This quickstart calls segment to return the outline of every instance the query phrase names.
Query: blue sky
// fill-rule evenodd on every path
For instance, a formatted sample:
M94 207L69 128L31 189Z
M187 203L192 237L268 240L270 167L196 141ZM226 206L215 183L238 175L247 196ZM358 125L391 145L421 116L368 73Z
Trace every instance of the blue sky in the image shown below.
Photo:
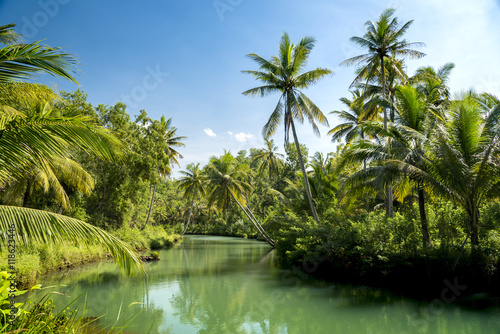
M245 55L253 52L267 59L276 53L281 34L286 30L295 43L308 34L318 40L309 60L309 68L328 67L336 73L304 91L328 117L331 127L320 127L322 138L316 138L308 124L298 127L299 139L308 146L310 153L335 151L335 147L325 133L339 122L329 112L343 107L338 101L342 96L349 96L348 88L353 78L354 68L339 67L340 61L364 52L348 42L350 37L364 34L364 22L376 19L385 8L394 7L401 22L415 20L406 36L408 41L427 43L421 50L427 54L423 59L407 61L409 74L421 66L441 66L448 61L457 64L450 81L452 92L473 88L500 96L500 69L498 65L500 26L500 0L440 0L337 1L259 0L151 0L146 1L116 0L0 0L0 24L17 23L17 31L26 35L26 41L42 40L48 45L61 47L67 52L78 56L81 70L77 79L93 104L113 104L119 101L125 102L132 117L144 108L152 118L171 117L179 135L187 136L180 168L191 162L207 163L210 156L222 154L225 148L236 154L239 150L263 146L261 130L278 100L278 95L261 98L243 97L242 92L259 84L240 70L258 69ZM44 77L41 81L68 91L78 89L77 85L50 77ZM280 149L283 145L283 127L273 136Z

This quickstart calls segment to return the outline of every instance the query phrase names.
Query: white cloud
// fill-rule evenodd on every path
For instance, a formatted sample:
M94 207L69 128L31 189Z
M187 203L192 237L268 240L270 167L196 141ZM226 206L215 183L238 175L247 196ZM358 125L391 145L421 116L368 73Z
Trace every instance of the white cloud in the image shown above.
M246 141L255 137L253 134L247 134L242 132L234 135L236 140L240 142L246 142Z
M231 136L233 136L233 133L230 131L227 133Z
M204 133L211 137L215 137L217 136L213 131L213 130L209 128L206 128L202 131L206 132Z

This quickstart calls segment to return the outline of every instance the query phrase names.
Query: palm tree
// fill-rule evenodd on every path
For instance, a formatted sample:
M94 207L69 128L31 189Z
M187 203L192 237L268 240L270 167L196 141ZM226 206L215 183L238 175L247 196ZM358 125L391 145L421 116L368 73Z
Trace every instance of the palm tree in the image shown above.
M191 164L186 167L187 171L180 171L183 177L179 179L178 184L179 188L184 189L184 198L192 197L189 212L188 219L185 227L183 231L180 236L183 236L186 232L188 228L190 221L195 200L198 195L204 196L206 191L205 186L207 179L199 167L199 163L195 165Z
M422 58L425 54L410 48L423 45L422 43L410 43L402 38L413 22L413 20L407 22L401 26L400 25L397 18L391 18L396 10L389 8L382 13L377 22L368 21L365 23L366 29L366 33L361 37L355 36L350 39L352 42L364 48L368 49L368 53L350 58L342 62L341 65L350 65L357 64L364 65L356 77L355 82L362 78L373 78L379 66L379 72L383 99L387 100L386 87L386 78L385 59L401 57L406 58ZM387 186L387 213L390 218L393 214L392 209L392 190L390 185ZM387 109L384 107L384 128L387 129Z
M112 161L116 159L116 148L120 146L120 142L105 129L89 122L89 118L81 115L66 117L59 115L45 104L39 103L28 112L19 111L13 108L0 108L0 184L5 185L16 180L22 180L28 170L35 168L42 173L51 174L52 170L51 162L58 158L66 157L68 151L79 149L94 153L100 157ZM31 245L38 242L58 242L62 240L69 240L76 243L88 245L98 243L102 245L107 249L122 268L130 272L133 267L138 267L144 273L144 267L132 249L117 238L98 228L78 220L48 212L25 208L0 205L0 228L2 236L0 243L6 246L8 241L7 232L15 229L15 239L19 245Z
M41 190L45 193L51 191L57 204L61 205L63 209L67 210L71 208L68 195L61 182L75 190L89 196L94 187L94 180L90 174L86 172L80 164L70 158L54 156L50 160L45 162L47 166L47 172L35 166L26 172L22 179L11 181L6 187L3 194L3 202L8 205L15 205L28 207L31 195L37 191Z
M273 177L276 184L279 170L283 165L283 154L275 152L279 148L274 145L274 140L265 139L266 148L262 149L252 157L253 161L261 161L258 171L261 176L266 169L267 169L269 177Z
M500 117L500 100L494 96L488 95L479 96L473 93L467 93L462 99L451 102L449 113L450 121L437 129L434 142L431 147L428 165L432 178L428 178L429 184L437 190L453 200L464 208L468 216L468 225L471 242L475 245L479 245L479 207L491 198L497 198L500 193L500 180L499 176L500 164L500 147L499 143L500 131L499 121Z
M4 101L0 106L0 187L13 180L20 180L26 173L27 168L35 166L44 172L51 172L47 162L54 157L64 157L73 149L81 149L93 152L106 159L113 160L117 157L115 148L121 143L105 129L94 125L89 118L79 115L68 117L59 116L50 108L46 106L46 101L41 99L29 110L19 110ZM132 249L117 238L100 229L79 220L43 211L0 205L0 229L2 236L0 244L6 246L8 242L7 232L17 232L14 237L18 244L29 245L38 242L53 242L68 240L80 244L100 244L107 248L121 268L129 272L135 267L145 273L144 266ZM5 85L16 80L30 79L39 74L45 73L65 78L76 83L73 74L77 60L71 55L60 52L60 49L43 46L38 42L27 44L20 43L22 36L13 32L14 24L0 26L0 43L6 45L0 49L0 84Z
M13 31L15 24L0 26L0 43L6 45L0 49L0 83L10 82L13 80L31 79L36 74L46 73L62 77L77 83L71 73L77 63L76 59L71 55L61 52L59 48L53 48L46 46L42 46L39 41L27 44L21 43L22 35L18 34Z
M428 104L433 106L435 110L446 107L449 102L450 93L447 85L449 80L449 76L454 68L456 66L452 63L446 63L437 70L430 66L424 67L420 67L412 78L410 78L410 82L415 84L419 92L425 96Z
M426 149L432 130L429 106L426 102L425 96L412 86L407 85L403 86L398 86L395 92L396 98L397 121L398 137L390 144L397 147L395 150L396 156L403 162L424 170L426 169L424 162L426 155ZM423 246L431 245L431 239L429 234L428 225L425 209L425 196L424 192L425 180L417 174L409 173L408 178L414 184L417 189Z
M172 174L172 166L175 164L179 166L178 159L184 157L174 148L184 146L184 144L180 141L186 137L176 135L177 128L171 126L172 118L167 119L162 115L159 121L155 120L148 126L143 126L142 128L145 133L145 139L148 145L152 145L154 154L154 163L156 167L156 172L161 179ZM145 225L149 223L155 196L157 182L153 182L153 191Z
M315 39L311 37L304 37L296 46L291 41L286 31L282 36L279 46L279 56L274 56L268 61L255 54L246 55L260 66L259 71L242 71L254 76L258 80L263 82L264 86L253 88L243 92L244 95L264 97L269 94L277 92L281 94L276 107L263 129L262 133L264 138L270 138L276 131L283 117L285 132L285 144L288 143L290 129L291 127L294 140L298 153L299 160L308 199L314 219L319 223L319 218L313 201L295 127L295 120L302 123L306 117L312 126L315 134L319 135L319 130L315 122L328 126L328 120L322 112L301 90L306 88L315 83L325 76L331 74L332 70L324 68L317 68L311 71L303 72L307 64L308 57L315 43Z
M214 205L218 208L222 209L226 212L232 199L234 200L264 239L272 246L274 247L275 242L266 232L250 210L246 206L246 198L245 194L253 190L250 184L246 181L249 170L247 164L239 164L236 158L226 151L220 158L212 157L208 166L207 176L209 189L208 206Z
M310 165L313 171L309 176L313 191L316 195L331 200L335 198L338 182L337 173L335 173L334 162L330 153L325 156L320 152L316 152L314 155Z
M365 134L361 125L365 120L370 120L374 118L374 111L368 112L363 94L358 88L351 92L352 98L351 100L343 96L340 100L349 110L336 110L329 113L335 115L340 118L344 122L337 125L328 132L328 135L332 135L332 142L335 142L343 137L347 143L349 143L356 138L364 138Z

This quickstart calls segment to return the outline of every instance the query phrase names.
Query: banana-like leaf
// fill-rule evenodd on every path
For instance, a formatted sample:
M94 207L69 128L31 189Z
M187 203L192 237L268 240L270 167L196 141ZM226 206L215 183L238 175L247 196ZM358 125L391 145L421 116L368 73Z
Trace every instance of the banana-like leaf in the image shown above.
M126 244L116 237L99 228L74 218L69 217L49 212L27 208L0 205L0 247L7 246L9 235L14 230L14 239L17 245L24 245L29 246L38 243L57 243L63 241L68 241L73 242L77 245L86 245L97 244L101 245L111 254L115 261L120 267L122 271L131 274L134 269L138 269L141 273L145 274L145 268L135 252Z

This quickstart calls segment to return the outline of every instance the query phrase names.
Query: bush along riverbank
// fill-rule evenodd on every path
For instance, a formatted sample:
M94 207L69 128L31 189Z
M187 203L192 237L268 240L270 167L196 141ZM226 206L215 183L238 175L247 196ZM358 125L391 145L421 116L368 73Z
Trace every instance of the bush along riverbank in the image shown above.
M480 246L473 246L464 242L467 237L466 229L456 225L452 230L450 222L457 222L464 219L464 213L447 203L431 207L428 212L430 233L435 237L432 244L423 246L421 239L421 233L414 207L397 213L391 218L385 218L385 212L379 211L359 215L355 217L347 217L334 210L328 211L323 218L322 223L318 224L310 217L300 217L290 213L273 221L280 227L278 234L276 248L278 261L284 266L290 266L304 277L311 276L332 281L386 288L411 297L462 302L477 307L500 306L500 263L499 259L500 239L498 233L494 230L486 231L481 235L482 241ZM488 216L485 212L483 222L487 224Z
M16 281L19 289L23 289L33 286L40 276L61 269L80 265L101 260L105 260L110 257L101 246L97 245L81 246L76 246L68 242L55 245L41 244L29 248L25 247L17 249L15 266L17 273ZM147 225L144 229L140 230L136 228L124 227L111 232L116 236L133 247L138 252L143 252L149 250L165 249L170 248L182 241L172 230L167 230L161 226L153 226ZM0 253L0 271L8 271L7 253Z

